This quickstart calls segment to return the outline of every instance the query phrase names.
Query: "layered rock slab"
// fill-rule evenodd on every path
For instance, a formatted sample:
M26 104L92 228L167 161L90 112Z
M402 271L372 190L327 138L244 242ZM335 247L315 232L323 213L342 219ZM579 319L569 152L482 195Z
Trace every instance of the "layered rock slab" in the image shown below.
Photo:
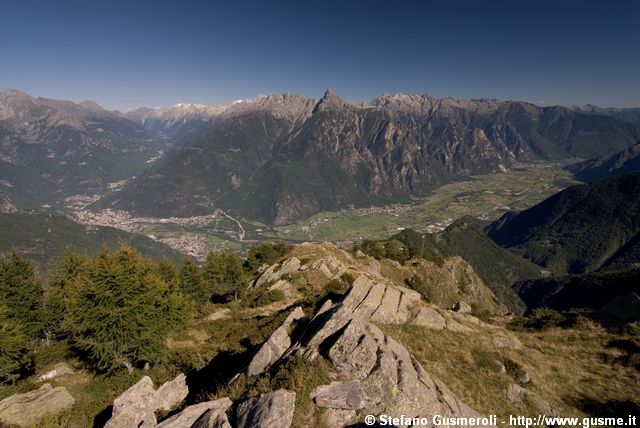
M69 392L63 387L58 387L54 388L49 384L44 384L39 389L20 394L15 394L0 401L0 426L10 426L29 427L35 425L47 416L59 413L72 407L75 401Z

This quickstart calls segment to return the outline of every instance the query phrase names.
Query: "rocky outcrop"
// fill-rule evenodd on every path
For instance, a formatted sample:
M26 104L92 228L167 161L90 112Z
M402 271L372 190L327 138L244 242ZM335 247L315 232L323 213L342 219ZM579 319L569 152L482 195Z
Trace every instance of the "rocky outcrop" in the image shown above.
M181 373L174 379L164 384L156 391L153 406L155 410L170 411L178 404L188 396L188 388L186 384L186 376Z
M47 416L54 415L71 408L74 404L75 400L64 387L58 387L54 388L49 384L44 384L38 389L25 393L12 395L0 401L0 426L10 426L29 427L34 425Z
M313 319L302 338L289 352L312 360L322 357L331 362L341 376L350 382L336 382L316 388L312 394L317 405L328 409L349 411L349 415L383 414L416 417L436 414L452 416L477 416L476 412L461 401L438 379L426 373L416 359L400 344L385 334L375 325L356 315L351 302L347 297L343 303L327 308Z
M549 416L557 416L558 412L552 408L550 404L538 395L516 384L511 384L506 391L507 400L511 403L519 403L525 401L527 401L543 414Z
M236 418L238 428L287 428L291 426L294 414L296 393L291 391L280 389L247 400L240 404L237 409Z
M301 307L296 307L294 311L287 317L283 323L269 338L260 348L253 357L247 369L247 375L252 376L258 375L266 370L282 356L291 345L290 333L293 326L296 321L304 317L304 313Z
M345 298L343 304L346 310L363 319L381 323L400 324L407 322L410 317L410 306L421 299L420 294L407 288L386 284L382 282L378 282L366 276L361 275L354 282L349 292Z
M420 307L415 317L411 321L412 324L429 328L435 330L444 330L447 325L446 320L436 309L429 307L424 306Z
M161 410L168 411L176 407L188 394L185 375L181 373L173 380L164 384L156 391L150 378L146 375L139 381L114 400L112 416L106 424L105 428L136 428L154 427L157 423L154 411Z
M131 428L135 427L146 428L156 426L156 419L153 406L155 399L155 392L152 381L148 376L144 376L143 378L115 399L113 405L112 416L105 425L105 428Z
M275 264L267 268L253 284L253 287L257 288L265 284L269 284L278 281L284 276L297 272L301 266L300 260L296 257L292 257L280 264Z
M358 382L347 381L343 382L333 382L328 385L319 386L312 392L310 396L314 401L317 406L324 408L352 410L362 409L366 404L363 392Z
M231 428L226 413L232 403L230 399L226 397L222 399L200 403L186 407L183 411L163 421L156 428L194 428L198 427L217 428Z

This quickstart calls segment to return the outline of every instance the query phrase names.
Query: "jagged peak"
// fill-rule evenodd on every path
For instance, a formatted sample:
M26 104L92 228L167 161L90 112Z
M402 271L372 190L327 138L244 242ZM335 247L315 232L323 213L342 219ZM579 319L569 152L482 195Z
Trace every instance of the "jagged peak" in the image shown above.
M103 107L96 102L92 100L85 100L79 103L79 105L83 108L87 110L98 112L106 111Z
M7 88L0 92L0 97L4 98L5 97L21 97L32 98L31 96L24 92L11 88Z
M343 99L333 90L329 88L325 92L322 98L318 102L315 106L313 112L322 111L328 109L335 108L339 108L346 104Z

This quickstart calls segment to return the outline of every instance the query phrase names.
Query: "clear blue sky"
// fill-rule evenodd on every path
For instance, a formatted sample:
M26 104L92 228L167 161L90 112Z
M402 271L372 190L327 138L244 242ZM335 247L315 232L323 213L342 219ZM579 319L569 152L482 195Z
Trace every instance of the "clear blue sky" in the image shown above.
M350 101L368 101L385 92L432 93L439 97L518 99L546 105L592 103L605 106L640 106L640 0L598 1L553 0L459 1L383 1L367 0L266 2L163 1L159 0L135 1L0 0L0 89L12 87L34 95L75 100L93 99L109 108L168 105L183 101L217 103L269 93L292 92L319 98L328 86Z

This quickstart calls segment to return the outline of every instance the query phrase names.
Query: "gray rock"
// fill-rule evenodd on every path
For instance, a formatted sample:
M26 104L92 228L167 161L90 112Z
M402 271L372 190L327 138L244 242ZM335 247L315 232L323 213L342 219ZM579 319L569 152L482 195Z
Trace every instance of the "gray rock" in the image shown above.
M231 428L231 426L226 415L221 415L214 411L215 410L208 410L194 422L191 428Z
M511 384L508 388L506 393L508 401L512 403L519 403L525 401L525 400L532 404L540 413L549 416L558 416L558 412L552 408L550 404L538 395L516 384Z
M170 411L183 401L188 394L188 388L186 384L186 377L182 372L173 380L165 383L156 391L153 406L154 411L159 410L166 411Z
M310 398L314 399L317 406L325 408L341 409L350 410L363 408L366 405L363 393L358 382L346 381L348 382L332 382L328 385L323 385L318 387L310 394Z
M230 428L229 422L225 413L232 404L231 400L227 397L217 400L200 403L186 407L183 411L161 422L156 428L178 428L193 427L196 422L200 423L200 426L211 427ZM207 418L203 418L205 414L208 414Z
M275 264L267 268L254 283L252 287L257 288L263 285L280 280L284 275L288 275L297 272L301 266L301 261L295 257L291 257L282 263L281 265Z
M287 428L291 426L295 407L295 392L280 389L246 400L238 406L236 417L238 428Z
M230 318L232 313L230 308L223 308L218 310L217 310L208 315L205 319L207 321L216 321L222 319Z
M522 345L515 337L503 336L497 336L493 338L493 343L496 348L521 349Z
M321 356L328 359L338 371L338 375L345 378L359 387L364 401L363 407L358 403L357 415L375 414L404 415L408 417L417 417L437 414L455 416L479 416L476 412L461 401L438 379L426 373L421 366L402 345L383 333L378 327L354 315L346 298L342 304L338 304L315 317L308 326L308 332L298 343L293 346L291 351L312 360ZM363 291L354 286L355 293ZM332 401L327 396L325 405ZM338 404L343 400L336 398Z
M186 378L184 374L180 374L174 379L164 384L156 391L150 378L146 376L115 399L113 405L112 416L104 428L137 428L154 427L156 423L155 411L159 410L168 411L173 409L188 396L188 388L186 384Z
M510 403L519 403L523 401L528 391L520 386L516 384L510 384L506 392L507 398Z
M66 362L62 362L56 364L53 369L45 373L37 378L38 382L47 380L63 376L74 373L74 371Z
M253 357L247 368L247 374L250 376L255 376L265 371L279 359L287 350L291 346L290 332L295 321L304 317L304 313L301 307L296 307L294 311L290 314L283 323L269 338L260 348Z
M115 399L113 405L112 416L105 425L105 428L119 428L152 427L156 425L156 420L153 407L156 395L152 381L148 376L144 376L143 378Z
M446 327L446 321L444 317L436 310L432 308L428 307L421 307L416 315L410 322L415 325L422 326L435 330L444 330Z
M396 324L401 324L407 322L409 318L409 310L410 306L421 299L420 294L407 288L376 282L364 275L360 275L354 282L343 302L344 306L356 316L364 320L370 320L374 322Z
M446 329L453 332L467 334L471 333L475 330L454 320L447 317L446 322Z
M324 419L323 420L328 428L341 428L355 424L357 422L356 417L356 410L333 409L328 408L324 410L323 415Z
M528 391L526 398L538 411L545 415L550 416L558 416L558 412L554 409L551 406L548 402L543 399L538 395L532 392Z
M454 311L462 313L469 314L473 311L470 305L463 301L459 301L461 302L456 303L453 308Z
M528 373L527 372L523 372L516 380L519 384L524 385L528 384L530 381L530 377Z
M58 387L54 388L49 384L44 384L39 389L20 394L14 394L0 401L0 427L5 425L12 426L27 427L35 425L45 417L49 415L54 415L71 408L74 404L75 400L64 387Z

